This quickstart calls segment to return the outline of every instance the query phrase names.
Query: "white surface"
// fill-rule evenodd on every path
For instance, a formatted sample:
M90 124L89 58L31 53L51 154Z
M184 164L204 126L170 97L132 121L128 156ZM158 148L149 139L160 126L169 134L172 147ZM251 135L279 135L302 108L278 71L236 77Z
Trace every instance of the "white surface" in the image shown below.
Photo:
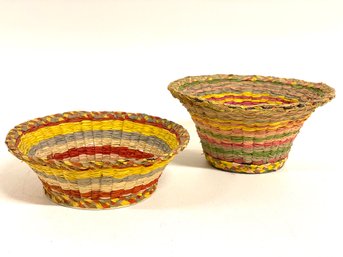
M343 140L341 136L342 84L343 7L341 1L105 1L2 1L0 5L0 97L1 116L0 137L4 142L7 131L20 122L44 115L73 110L119 110L148 113L171 119L184 125L191 132L191 141L188 148L169 165L161 178L158 189L150 199L131 207L106 211L85 211L61 207L50 203L43 194L40 183L31 170L8 153L4 144L0 144L0 156L1 256L19 256L31 254L38 256L206 256L342 256L342 197L343 193L341 160ZM255 74L297 78L312 81L322 81L336 88L338 96L334 101L316 111L306 123L294 144L288 161L283 171L262 175L244 175L221 172L210 168L201 154L201 148L188 114L178 101L172 98L166 88L169 82L184 76L215 73Z

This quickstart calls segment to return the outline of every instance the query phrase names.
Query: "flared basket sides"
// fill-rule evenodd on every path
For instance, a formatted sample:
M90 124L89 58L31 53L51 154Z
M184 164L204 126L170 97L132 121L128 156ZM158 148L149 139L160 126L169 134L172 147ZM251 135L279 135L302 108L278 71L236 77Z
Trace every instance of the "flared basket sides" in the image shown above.
M309 115L303 117L296 120L287 120L276 122L269 121L250 123L243 120L233 120L228 113L223 119L223 113L218 113L218 117L212 110L203 109L201 113L198 109L193 106L185 105L190 114L195 124L205 156L209 163L216 168L227 171L241 173L262 173L275 171L283 167L290 151L294 140L299 132L303 124Z
M42 183L45 194L54 202L69 207L93 209L115 208L132 205L145 199L155 192L159 179L164 169L175 156L186 147L189 140L189 134L183 127L173 122L157 117L144 114L116 112L70 112L47 116L20 124L10 131L6 139L9 150L20 159L26 162L37 175Z
M285 164L293 142L304 123L315 109L331 100L335 95L335 90L322 83L311 83L298 80L282 79L272 77L225 75L216 75L212 76L203 76L187 77L171 83L168 88L174 97L180 100L190 114L195 124L205 156L211 165L222 170L241 173L262 173L279 170ZM279 102L274 105L269 103L257 105L248 101L261 101L266 99ZM305 91L309 89L314 96L313 100L305 94L297 98L301 94L295 90ZM269 84L271 95L267 95L261 85L264 81ZM219 104L229 98L236 102L225 102L229 104ZM253 85L257 80L259 89L255 89ZM237 93L240 89L241 84L243 89L241 93ZM291 99L288 95L293 96L296 100ZM276 92L282 96L275 96ZM239 104L243 102L251 105ZM251 90L248 93L244 89Z

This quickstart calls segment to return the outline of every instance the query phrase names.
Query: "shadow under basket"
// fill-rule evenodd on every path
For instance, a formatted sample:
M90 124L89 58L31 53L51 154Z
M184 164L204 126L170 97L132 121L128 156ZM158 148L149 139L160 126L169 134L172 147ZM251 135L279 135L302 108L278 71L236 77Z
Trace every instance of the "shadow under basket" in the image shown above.
M333 99L335 95L334 89L322 83L316 83L306 82L301 80L259 76L219 75L211 75L207 76L197 76L187 77L173 82L167 87L172 95L180 100L190 113L196 127L206 159L216 168L232 172L247 173L261 173L278 170L284 165L293 142L304 122L316 108Z
M83 208L98 208L98 209L127 206L138 202L150 196L155 190L159 179L165 166L170 162L177 153L185 148L189 140L189 134L182 126L167 120L143 114L116 112L70 112L43 117L28 121L17 126L8 133L6 143L11 153L28 164L35 171L42 183L47 196L56 203L67 206Z

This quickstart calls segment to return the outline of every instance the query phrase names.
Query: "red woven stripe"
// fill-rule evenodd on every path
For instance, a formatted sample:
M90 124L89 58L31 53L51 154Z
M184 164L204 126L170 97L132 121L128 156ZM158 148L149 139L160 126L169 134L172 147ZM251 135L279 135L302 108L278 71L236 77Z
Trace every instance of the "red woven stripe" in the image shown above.
M52 154L48 156L48 159L62 160L71 157L76 157L83 154L89 155L102 154L116 154L122 157L129 158L139 159L155 157L154 156L153 154L143 152L138 150L130 149L126 147L113 147L109 145L104 145L106 146L92 146L88 147L72 148L62 153L58 153Z
M90 198L93 200L98 200L102 198L120 198L126 195L130 194L134 194L148 188L157 183L159 178L158 178L145 185L136 186L131 189L127 190L121 189L123 190L117 190L109 192L93 191L88 192L84 193L81 193L77 190L65 190L63 189L59 186L51 185L47 183L42 181L42 182L44 186L48 191L52 191L62 193L67 195L71 197L82 198Z

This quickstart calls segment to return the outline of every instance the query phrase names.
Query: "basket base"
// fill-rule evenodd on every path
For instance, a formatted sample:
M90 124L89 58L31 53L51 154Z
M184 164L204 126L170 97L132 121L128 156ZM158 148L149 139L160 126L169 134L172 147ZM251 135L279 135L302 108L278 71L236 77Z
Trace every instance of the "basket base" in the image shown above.
M152 193L157 189L157 183L153 184L153 185L142 192L135 194L131 194L123 197L117 198L103 199L95 200L88 198L78 198L72 197L66 194L63 194L46 189L48 188L43 187L46 195L51 201L57 204L68 207L84 209L102 209L117 208L126 207L137 203L145 199L150 197Z
M240 164L240 163L224 161L213 157L205 153L205 156L208 161L213 167L226 171L237 173L258 174L276 171L282 168L287 158L281 160L274 163L268 163L259 165L251 164Z

